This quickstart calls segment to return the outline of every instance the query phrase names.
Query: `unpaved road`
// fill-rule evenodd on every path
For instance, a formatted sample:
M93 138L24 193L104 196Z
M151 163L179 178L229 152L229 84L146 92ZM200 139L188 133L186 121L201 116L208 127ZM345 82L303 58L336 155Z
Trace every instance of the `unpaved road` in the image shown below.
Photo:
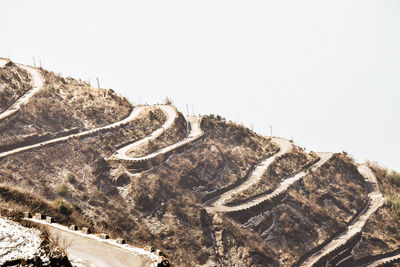
M78 232L75 233L63 228L62 226L58 227L54 225L47 224L50 228L52 233L61 236L66 242L70 244L67 249L68 254L74 259L79 259L80 266L104 266L108 267L121 266L151 266L160 259L155 254L149 253L140 248L136 248L125 245L119 245L109 240L103 241L92 235L84 235ZM63 137L50 140L36 144L19 148L1 153L0 158L16 153L53 143L65 141L73 137L85 136L104 129L110 129L129 122L133 120L148 107L138 107L133 110L129 116L122 120L102 127ZM20 98L11 106L5 111L0 114L0 119L4 119L19 110L21 106L27 102L36 92L42 88L43 84L43 79L39 71L32 67L16 64L30 73L33 83L33 88ZM0 59L0 67L9 61ZM46 224L44 221L36 221L42 224Z
M288 141L281 139L273 138L273 141L280 147L280 151L259 164L252 173L249 179L237 187L210 200L204 203L204 207L210 212L225 212L238 211L252 207L266 200L274 198L277 195L285 191L295 182L303 177L307 172L309 168L291 177L284 179L273 192L258 197L250 200L242 204L233 206L226 206L224 203L230 199L232 195L242 191L248 188L259 181L272 162L278 157L290 151L292 144ZM310 167L311 169L315 169L319 167L327 161L331 157L331 153L318 153L320 160Z
M148 136L138 141L121 148L114 153L111 158L126 160L138 161L152 158L158 155L163 154L178 148L183 145L194 140L204 134L200 127L201 117L197 116L185 116L185 118L190 125L190 131L187 137L176 143L166 147L142 157L132 157L128 155L131 150L142 145L151 140L153 140L162 134L164 130L172 126L174 121L178 115L176 109L171 106L161 105L162 106L155 106L159 108L166 114L167 118L166 122L164 123L162 127L156 130Z
M334 239L328 244L320 250L315 253L300 266L313 266L320 259L324 256L338 247L345 244L350 238L357 234L361 232L366 223L369 218L378 208L384 204L384 199L378 187L376 178L372 171L366 165L362 165L358 167L358 171L362 174L367 182L371 183L372 188L368 194L368 197L370 201L370 204L364 212L349 226L345 232L338 236Z
M20 108L24 103L28 102L31 97L38 91L42 88L43 84L43 80L42 76L39 71L35 68L19 64L15 64L19 67L27 71L31 76L33 83L33 88L25 94L22 96L12 105L6 110L2 113L0 115L0 120L1 120L11 115L20 109ZM7 63L9 61L1 59L0 62L0 66L1 66Z

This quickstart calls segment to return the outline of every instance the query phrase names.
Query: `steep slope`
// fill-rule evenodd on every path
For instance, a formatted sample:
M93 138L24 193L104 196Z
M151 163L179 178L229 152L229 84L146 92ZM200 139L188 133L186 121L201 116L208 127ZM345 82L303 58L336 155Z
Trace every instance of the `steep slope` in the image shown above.
M159 247L176 266L317 266L329 264L340 266L351 264L371 264L382 259L396 256L400 238L396 235L400 222L398 215L398 196L400 180L371 165L372 172L365 166L358 165L345 153L308 153L285 139L263 137L242 126L216 116L184 116L171 105L142 106L134 107L110 91L94 89L84 83L62 78L44 70L35 70L46 78L44 85L11 115L0 121L0 130L5 134L0 137L0 205L4 210L41 212L52 215L60 223L77 225L108 233L113 237L121 237L134 244ZM28 71L26 88L36 88L34 75ZM12 74L6 85L17 79Z
M0 113L2 113L15 103L19 98L32 89L31 78L28 72L14 64L5 60L1 60L0 63L1 70L0 79Z
M400 262L400 237L397 230L400 229L399 210L400 174L381 167L375 163L368 162L367 164L377 179L377 185L385 198L385 202L376 212L371 215L360 233L356 236L352 242L336 253L331 257L333 262L338 266L347 266L351 265L362 266L389 266L395 262Z
M33 68L28 66L17 65L24 68L30 73L35 85L34 89L23 95L18 101L18 105L10 109L10 113L4 111L0 117L0 130L3 134L0 137L0 151L4 151L10 148L6 145L22 143L21 145L51 138L50 134L75 133L84 130L90 129L109 124L127 117L132 109L132 107L126 99L119 97L111 90L95 89L91 87L86 83L77 81L71 78L64 78L47 71ZM1 73L6 73L6 70L0 69Z
M370 169L366 166L360 166L358 169L360 173L364 176L369 184L368 196L369 200L368 206L356 217L352 221L344 233L336 237L328 244L320 250L315 253L301 265L306 266L312 266L321 260L320 259L324 257L337 248L344 245L354 236L361 232L364 226L369 218L383 203L383 199L382 195L379 190L375 176Z

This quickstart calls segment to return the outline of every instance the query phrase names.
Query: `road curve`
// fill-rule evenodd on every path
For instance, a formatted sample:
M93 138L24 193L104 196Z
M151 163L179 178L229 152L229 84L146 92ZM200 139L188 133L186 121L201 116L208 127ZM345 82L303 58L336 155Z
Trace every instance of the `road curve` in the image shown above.
M156 130L149 135L144 138L137 141L121 148L112 154L111 158L114 158L126 160L130 160L133 158L129 156L128 157L127 153L134 148L135 148L142 145L151 140L153 140L161 135L163 132L165 130L172 126L175 120L178 116L178 114L176 108L170 105L157 105L155 106L163 111L167 118L165 122L162 126L162 127Z
M226 206L225 204L232 196L234 194L244 190L259 181L272 162L278 157L288 152L292 148L292 144L288 141L277 138L273 138L273 141L280 147L280 151L274 155L261 162L251 174L250 178L248 180L237 187L204 203L206 210L213 213L218 212L227 212L238 211L255 206L266 200L271 199L288 189L292 184L305 176L309 168L290 177L283 180L273 192L257 197L246 202L245 203L233 206ZM332 153L317 153L320 158L320 160L310 167L311 169L315 169L319 167L327 161L331 157Z
M4 119L18 111L22 105L29 101L30 98L38 91L42 88L43 84L43 78L39 71L35 68L28 66L20 64L15 64L19 67L25 70L31 75L33 83L33 85L32 89L22 96L15 102L6 110L0 114L0 120ZM7 63L9 60L0 59L0 67Z
M177 112L175 108L171 106L159 106L165 113L167 117L167 120L162 127L158 129L148 136L138 141L121 148L115 152L109 159L115 159L131 161L139 161L153 158L161 154L165 154L199 138L204 134L200 126L201 120L201 116L185 116L186 120L190 126L190 130L188 134L185 138L178 142L149 154L145 156L139 157L133 157L128 155L131 150L137 147L142 145L151 140L153 140L162 134L164 130L172 126L173 122L178 116Z
M251 174L248 180L239 185L231 190L213 198L209 200L203 204L207 211L216 212L224 212L231 211L240 210L243 209L238 206L232 207L225 206L226 201L230 199L234 195L232 194L238 193L248 188L259 181L264 173L268 168L273 161L278 157L288 152L292 148L292 144L287 141L282 139L274 138L273 141L275 143L279 146L280 150L272 156L262 161L254 170Z
M143 249L130 246L126 244L122 245L111 239L104 240L92 234L83 234L82 232L69 230L67 227L53 223L51 224L41 220L29 219L31 221L47 226L49 229L53 238L57 236L66 244L66 251L69 258L80 263L85 266L113 267L128 266L138 267L143 266L157 266L157 263L161 261L160 257Z
M330 252L343 245L354 236L362 231L362 230L370 216L380 207L384 204L384 199L379 189L376 178L371 169L364 165L359 165L358 170L368 183L370 183L372 188L368 193L368 197L370 202L369 206L356 218L350 226L348 226L346 231L335 238L328 244L320 250L315 253L300 266L313 266L323 257L330 253Z

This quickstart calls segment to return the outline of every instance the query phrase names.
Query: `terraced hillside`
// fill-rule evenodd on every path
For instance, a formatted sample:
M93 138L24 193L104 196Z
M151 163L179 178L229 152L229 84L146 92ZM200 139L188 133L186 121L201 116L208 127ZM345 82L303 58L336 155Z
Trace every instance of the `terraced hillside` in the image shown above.
M19 104L14 105L9 97L5 102L14 107L12 114L1 115L0 126L2 133L0 140L0 205L3 216L19 219L22 211L38 212L52 216L56 221L65 225L74 224L79 228L86 227L96 232L106 232L114 238L122 238L132 245L141 247L150 246L158 248L176 266L337 266L378 265L385 262L399 260L399 197L400 175L381 168L375 164L358 164L346 153L309 152L282 138L261 136L246 128L218 116L184 116L172 105L133 106L110 90L94 89L87 84L55 75L47 71L26 66L27 71L20 70L22 79L14 81L18 75L10 75L21 66L5 62L10 65L0 70L7 79L3 79L4 89L20 83ZM95 262L107 262L99 255L91 256ZM69 250L72 257L85 254L75 250ZM68 237L79 243L80 238L68 232Z

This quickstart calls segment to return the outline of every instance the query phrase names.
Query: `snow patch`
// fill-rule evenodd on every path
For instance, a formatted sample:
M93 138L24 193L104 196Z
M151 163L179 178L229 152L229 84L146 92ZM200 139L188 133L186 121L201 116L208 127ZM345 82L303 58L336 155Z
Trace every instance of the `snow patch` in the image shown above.
M40 231L36 229L33 229L21 226L21 225L13 221L4 218L0 218L0 265L1 265L8 261L20 259L24 259L26 260L34 257L40 255L40 243L41 245Z

